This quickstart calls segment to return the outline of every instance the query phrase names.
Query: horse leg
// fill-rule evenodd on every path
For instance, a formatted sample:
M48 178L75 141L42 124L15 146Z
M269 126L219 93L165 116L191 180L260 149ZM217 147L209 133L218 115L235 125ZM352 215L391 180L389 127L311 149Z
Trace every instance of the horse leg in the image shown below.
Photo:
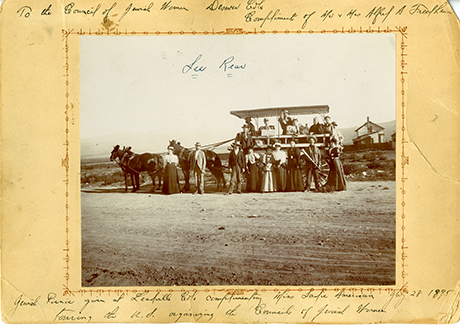
M152 181L152 185L151 192L155 192L155 174L153 173L149 173L149 175Z
M190 189L190 179L189 181L190 176L190 172L189 170L185 170L184 172L183 170L185 184L183 190L183 192L188 192Z
M140 190L140 175L141 174L137 173L135 174L134 175L135 180L136 184L135 182L136 186L136 191L139 190Z
M125 182L125 192L129 191L128 190L128 182L127 173L125 170L124 174Z

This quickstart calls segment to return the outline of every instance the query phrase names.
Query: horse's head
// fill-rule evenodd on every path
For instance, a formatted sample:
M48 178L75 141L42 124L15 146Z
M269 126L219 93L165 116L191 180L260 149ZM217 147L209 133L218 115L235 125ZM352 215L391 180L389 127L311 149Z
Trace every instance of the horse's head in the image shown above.
M178 155L182 148L183 148L180 144L180 142L178 142L175 140L171 140L168 142L170 142L169 146L172 146L174 148L174 152L172 152L176 155Z
M117 157L120 158L119 155L119 151L120 147L119 145L115 145L111 153L110 160L111 161L117 160L116 159Z

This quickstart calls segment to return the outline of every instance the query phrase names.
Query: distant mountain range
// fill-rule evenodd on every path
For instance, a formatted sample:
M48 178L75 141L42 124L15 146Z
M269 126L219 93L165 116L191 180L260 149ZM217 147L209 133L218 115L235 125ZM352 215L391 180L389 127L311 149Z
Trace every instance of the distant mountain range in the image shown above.
M170 136L162 134L126 132L120 132L112 134L89 138L81 139L81 159L84 160L96 158L102 158L107 157L107 161L109 159L110 153L115 145L131 145L133 151L138 153L147 152L165 153L168 142L169 144ZM391 136L396 130L396 120L385 122L382 123L374 122L385 128L384 133L387 141L391 141ZM355 129L362 125L346 128L339 128L345 139L343 144L353 144L352 139L356 137ZM214 150L219 153L223 153L227 152L227 146L225 145ZM162 144L161 146L157 144Z

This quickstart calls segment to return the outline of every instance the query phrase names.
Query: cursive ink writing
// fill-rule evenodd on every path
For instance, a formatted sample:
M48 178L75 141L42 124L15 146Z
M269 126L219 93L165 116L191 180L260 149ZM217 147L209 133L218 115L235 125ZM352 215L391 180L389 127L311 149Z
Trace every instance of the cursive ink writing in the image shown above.
M119 309L118 305L114 310L110 311L105 315L104 314L104 318L111 319L113 319L117 317L117 316L116 312L117 313Z
M253 292L248 298L248 296L240 295L236 295L236 291L234 291L230 294L226 293L225 295L221 297L213 296L210 295L206 296L206 301L215 302L219 302L217 308L219 308L224 301L228 301L229 303L234 300L240 301L242 300L248 302L252 300L259 300L259 305L260 303L261 297L257 291Z
M313 13L308 13L303 16L304 21L302 25L302 29L304 29L305 28L307 24L309 19L310 19L312 15L316 13L316 11L311 12Z
M197 56L197 57L193 62L193 63L185 65L182 69L182 73L185 74L189 72L191 70L194 72L203 72L206 68L206 66L198 66L197 63L202 57L202 54L201 54Z
M61 321L59 322L68 321L74 322L77 321L83 321L90 322L92 318L91 316L87 316L79 314L74 315L75 311L76 310L66 309L68 308L64 308L58 312L55 316L54 321Z
M275 304L279 304L277 303L282 299L294 299L294 296L290 295L289 294L287 291L283 291L283 292L280 291L279 293L278 291L273 299L277 301L276 302Z
M430 16L432 14L440 14L438 13L450 14L451 12L443 9L447 6L447 2L446 2L441 5L436 5L430 10L428 7L423 4L416 4L412 6L410 11L408 12L412 15L417 14L422 14Z
M386 10L386 7L375 7L364 17L368 18L372 18L373 16L372 24L375 24L377 20L380 16L384 16L386 18L383 18L382 23L386 20L395 7L393 5L388 11L384 11Z
M174 321L174 322L178 322L182 317L193 317L194 319L194 321L198 321L203 317L208 317L210 318L205 321L209 322L212 319L214 314L212 313L201 313L183 312L185 313L177 312L171 312L169 315L169 317L177 317Z
M172 0L171 1L165 2L163 4L160 9L160 10L164 11L165 10L180 10L189 11L188 8L181 6L175 6L171 5Z
M68 300L70 299L62 300L56 299L57 295L56 293L51 292L49 293L48 294L46 303L49 304L73 304L74 302L74 300Z
M275 11L271 10L265 17L259 17L255 16L256 12L255 10L252 11L245 15L245 18L246 22L261 22L260 27L262 28L266 22L272 22L277 20L292 21L298 16L297 13L294 13L290 16L281 16L281 12L280 9L276 9Z
M19 307L25 307L29 306L36 307L39 300L40 300L41 296L39 296L33 300L26 301L23 294L22 294L15 300L14 305L15 306L12 312L13 315Z
M324 289L323 289L316 295L313 294L314 290L312 289L310 289L310 291L306 293L301 296L302 299L315 299L315 302L317 302L320 298L325 299L323 298L328 298L328 295L326 294Z
M64 7L64 13L67 14L77 14L90 15L94 17L96 13L97 13L101 6L101 4L98 4L96 8L92 7L88 9L83 9L73 8L75 7L75 3L73 2L71 2Z
M263 10L263 3L266 1L264 0L259 1L255 0L249 0L247 1L246 10L254 10L258 9Z
M260 303L259 301L259 303L254 309L255 314L258 315L291 315L294 308L294 305L289 306L285 311L284 309L278 310L268 310L265 303Z
M245 69L246 67L246 63L238 65L231 63L234 61L234 57L232 56L228 57L230 58L225 59L219 67L219 69L222 69L223 71L232 70Z
M158 302L171 301L171 295L170 293L164 294L166 293L160 294L160 292L156 292L155 296L151 297L147 297L148 292L143 292L141 293L137 293L134 298L133 296L130 301L141 302L149 302L153 303Z
M344 315L345 311L351 306L349 305L348 305L345 307L340 307L336 309L330 309L328 308L328 304L326 304L318 310L317 314L312 318L311 322L313 322L319 315L323 314L327 314Z
M219 3L219 0L215 0L205 9L208 10L214 11L217 10L224 11L237 10L240 8L241 4L240 2L237 6L233 5L224 5Z
M140 12L138 11L147 12L151 12L150 10L153 6L154 5L153 2L150 2L149 5L146 6L142 8L140 7L134 7L133 4L134 3L130 3L122 15L119 20L120 21L130 12Z
M29 18L32 11L32 8L28 6L23 6L19 8L17 12L21 18L22 17Z
M343 298L370 298L374 299L374 298L373 294L368 294L362 293L358 294L350 293L345 293L343 289L339 291L334 297L338 299Z
M97 298L95 299L86 299L84 300L84 304L83 306L79 312L80 313L89 305L87 304L94 303L104 303L106 302L102 299Z

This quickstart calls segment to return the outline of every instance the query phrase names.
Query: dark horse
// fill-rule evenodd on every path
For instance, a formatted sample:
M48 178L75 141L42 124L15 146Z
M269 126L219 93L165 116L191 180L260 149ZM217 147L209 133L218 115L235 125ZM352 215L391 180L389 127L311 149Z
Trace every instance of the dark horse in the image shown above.
M186 192L190 190L190 185L189 181L191 169L191 162L192 156L196 151L182 147L179 142L175 140L171 140L170 144L174 149L174 154L178 156L179 160L179 163L184 175L185 183L184 187L182 191ZM223 174L221 161L217 154L211 150L204 149L206 156L206 166L214 176L216 178L217 190L218 192L222 182L223 187L226 188L226 182Z
M111 152L110 161L116 161L124 172L125 182L125 191L129 190L128 189L127 175L130 174L134 192L140 189L139 176L140 172L148 172L152 180L153 187L151 192L155 192L155 176L159 177L159 186L161 189L161 182L163 170L163 159L160 155L151 153L135 154L131 156L125 165L121 161L126 151L126 148L121 149L117 144Z

